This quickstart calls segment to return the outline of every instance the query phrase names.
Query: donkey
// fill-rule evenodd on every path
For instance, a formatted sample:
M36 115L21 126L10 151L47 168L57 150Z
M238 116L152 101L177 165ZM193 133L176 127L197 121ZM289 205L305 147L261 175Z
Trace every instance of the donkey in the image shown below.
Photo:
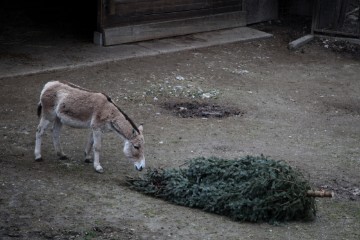
M128 159L133 162L136 170L141 171L145 166L144 148L143 125L137 127L131 119L105 94L93 92L70 83L64 83L57 81L52 81L45 84L40 96L40 101L38 105L38 116L41 117L36 133L35 156L35 161L42 161L41 148L42 136L49 123L53 123L53 142L55 150L60 159L67 159L60 145L60 131L63 124L77 128L91 128L91 132L85 148L85 162L91 162L91 149L93 148L94 155L93 164L96 172L102 173L103 169L100 164L101 139L104 132L113 131L124 140L124 147L123 152Z

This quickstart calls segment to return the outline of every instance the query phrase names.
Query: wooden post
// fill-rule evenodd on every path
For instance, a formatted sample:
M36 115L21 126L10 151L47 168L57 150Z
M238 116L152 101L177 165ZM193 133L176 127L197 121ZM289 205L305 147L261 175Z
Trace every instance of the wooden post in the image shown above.
M358 15L358 37L360 40L360 0L358 0L358 8L359 6Z
M315 31L318 25L318 21L320 8L320 0L314 0L313 3L312 21L311 32L312 35L314 35L314 31Z
M103 10L104 0L97 0L97 26L96 24L97 29L95 29L99 32L101 32L103 28L103 15L104 17Z

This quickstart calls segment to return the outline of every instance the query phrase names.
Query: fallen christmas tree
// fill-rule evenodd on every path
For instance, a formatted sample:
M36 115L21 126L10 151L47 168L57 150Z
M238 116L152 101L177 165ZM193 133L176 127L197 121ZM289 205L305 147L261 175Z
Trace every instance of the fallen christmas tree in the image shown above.
M287 221L312 219L316 213L316 207L314 198L307 195L318 196L327 194L312 191L309 183L300 172L295 170L283 161L270 160L262 155L258 157L247 156L243 158L231 160L215 158L196 158L188 162L188 168L168 169L149 169L142 178L135 179L129 178L128 181L134 189L153 196L161 198L176 204L201 209L205 211L227 216L235 220L241 221L260 222L266 221L271 223Z

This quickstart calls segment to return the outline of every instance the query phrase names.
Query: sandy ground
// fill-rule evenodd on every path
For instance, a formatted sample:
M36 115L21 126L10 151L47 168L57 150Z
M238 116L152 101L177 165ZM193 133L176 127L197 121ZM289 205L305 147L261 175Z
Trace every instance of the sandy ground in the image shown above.
M271 25L259 25L260 29L274 34L274 38L244 43L238 43L161 55L127 60L74 70L1 79L0 110L0 239L360 239L360 234L360 80L360 65L359 58L345 51L332 51L325 41L314 41L298 51L289 51L286 44L302 32L293 33L290 27ZM36 107L42 86L49 80L69 81L87 88L108 93L136 123L144 123L147 167L178 167L188 159L200 156L216 156L226 158L263 154L275 159L284 160L307 175L314 188L335 191L334 199L318 199L318 214L313 222L291 222L276 226L265 223L254 224L234 222L225 217L174 205L141 194L129 189L125 182L125 175L136 177L140 175L123 156L121 140L113 134L108 134L103 141L102 164L105 172L101 174L96 173L91 166L83 161L83 151L88 131L65 128L62 134L63 148L72 159L62 161L57 159L51 143L51 131L44 137L43 150L44 162L35 162L33 154L35 132L38 122ZM187 118L180 116L164 106L177 106L174 102L192 103L196 101L234 109L241 113L222 118L197 117Z

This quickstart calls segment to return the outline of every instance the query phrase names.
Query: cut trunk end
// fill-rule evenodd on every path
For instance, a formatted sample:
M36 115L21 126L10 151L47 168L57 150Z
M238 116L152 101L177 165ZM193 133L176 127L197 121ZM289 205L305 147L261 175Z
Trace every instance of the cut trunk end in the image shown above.
M322 191L312 190L308 190L306 195L309 197L328 197L330 198L334 196L334 192L330 191L320 190Z

